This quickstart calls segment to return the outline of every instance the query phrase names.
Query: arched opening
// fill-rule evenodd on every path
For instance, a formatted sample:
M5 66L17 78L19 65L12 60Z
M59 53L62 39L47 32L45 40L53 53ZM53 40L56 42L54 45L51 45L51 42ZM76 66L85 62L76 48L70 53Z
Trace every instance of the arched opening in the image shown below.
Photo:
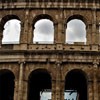
M20 38L20 32L21 30L20 21L16 19L12 19L12 20L7 21L4 26L3 35L2 44L19 44Z
M13 15L8 15L4 17L3 17L0 24L0 29L2 32L3 36L2 40L2 44L19 44L20 40L21 25L21 21L20 20L17 16Z
M15 79L14 75L11 71L7 70L0 70L0 100L14 100L14 79Z
M43 15L39 16L35 19L35 22L33 22L33 43L38 43L43 44L41 43L46 44L50 44L54 43L54 24L51 18L47 15L45 15L41 16Z
M78 100L87 100L87 80L84 72L80 70L76 69L75 69L71 71L66 75L65 80L65 99L66 99L69 100L67 99Z
M66 40L65 38L66 41L65 42L69 44L73 44L77 42L83 43L86 44L86 26L83 20L83 18L78 17L80 16L76 17L77 16L69 18L67 22L66 35Z
M48 99L46 100L51 99L51 86L52 88L51 83L51 77L49 73L48 74L47 70L39 69L34 71L30 74L28 82L28 100L44 100L44 98L46 98Z

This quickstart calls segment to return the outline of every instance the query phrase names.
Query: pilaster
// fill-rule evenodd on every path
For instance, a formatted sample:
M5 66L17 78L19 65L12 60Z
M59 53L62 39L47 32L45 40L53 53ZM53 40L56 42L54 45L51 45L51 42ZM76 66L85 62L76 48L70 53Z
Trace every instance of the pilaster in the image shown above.
M56 65L57 69L56 74L56 99L54 100L61 100L61 67L60 69L61 65L60 67L60 62L57 62Z
M2 44L3 33L0 29L0 49Z
M64 17L63 19L64 15L63 14L63 8L58 9L61 11L61 12L57 20L58 20L58 30L57 39L57 43L63 43L64 39L64 34L65 34L63 30L64 30L63 27L64 29L63 21Z
M94 81L90 80L88 82L88 96L89 94L88 98L89 100L93 100L93 82Z
M14 100L17 100L18 94L18 81L15 77L15 81L14 94Z
M28 26L29 21L28 23L29 19L29 10L26 10L25 13L25 18L23 23L22 23L21 36L21 40L20 40L22 44L24 44L28 42L28 35L27 37L28 33L29 25Z
M98 64L99 63L95 62L93 64L94 69L93 74L93 86L94 96L94 100L98 100L98 85L97 76Z
M24 65L25 62L20 62L19 65L20 63L19 68L20 66L19 71L19 77L18 90L18 95L17 99L19 100L23 100L23 79L24 75L23 77L24 73L24 71L23 73L24 69L23 71Z
M56 88L55 90L56 84L56 80L52 80L52 100L56 100Z
M54 43L57 43L57 38L58 30L57 32L58 28L58 23L54 23Z
M92 44L97 44L96 29L96 9L94 7L92 10L92 15L93 13L92 17L93 16L92 29Z

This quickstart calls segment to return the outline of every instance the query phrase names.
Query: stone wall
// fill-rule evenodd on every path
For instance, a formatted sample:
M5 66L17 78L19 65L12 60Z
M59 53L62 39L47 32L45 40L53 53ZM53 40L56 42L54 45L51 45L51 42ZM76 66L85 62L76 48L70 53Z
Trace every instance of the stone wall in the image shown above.
M30 100L28 97L28 90L29 78L30 74L36 70L45 70L49 73L51 77L52 93L52 100L64 100L65 83L67 74L71 71L76 70L85 74L86 79L87 83L87 100L99 100L100 98L100 67L99 69L100 63L99 65L100 59L100 35L99 31L100 11L100 4L98 3L78 3L66 2L68 3L57 2L53 3L49 2L38 3L40 2L30 3L21 3L17 2L19 3L0 3L0 38L2 41L3 31L3 27L6 22L11 19L17 19L21 21L21 26L20 43L18 44L2 44L2 42L1 41L0 54L0 71L5 70L11 71L14 74L15 78L14 83L15 81L14 94L14 100ZM37 19L41 19L41 15L43 18L47 18L53 21L55 29L54 35L55 37L54 41L54 44L35 44L32 42L33 34L33 26ZM86 35L87 40L86 45L78 43L74 44L65 44L65 33L66 25L69 20L76 19L74 18L82 20L86 25Z

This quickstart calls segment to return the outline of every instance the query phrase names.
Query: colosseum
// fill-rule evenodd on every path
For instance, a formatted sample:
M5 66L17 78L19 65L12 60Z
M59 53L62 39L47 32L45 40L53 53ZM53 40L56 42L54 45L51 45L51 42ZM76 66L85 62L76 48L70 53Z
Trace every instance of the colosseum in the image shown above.
M100 100L100 58L100 0L0 0L0 100ZM13 29L14 21L12 27L8 30L6 29L8 21L8 27L9 25L9 21L13 20L18 21L19 26L15 24L15 28ZM40 21L42 21L40 27L36 24ZM36 25L40 31L36 32ZM45 24L45 20L49 22L49 24ZM69 23L71 25L69 28ZM9 33L13 33L12 35ZM42 31L41 26L43 29ZM15 42L13 41L18 40ZM74 23L71 22L74 21ZM8 38L9 36L9 42Z

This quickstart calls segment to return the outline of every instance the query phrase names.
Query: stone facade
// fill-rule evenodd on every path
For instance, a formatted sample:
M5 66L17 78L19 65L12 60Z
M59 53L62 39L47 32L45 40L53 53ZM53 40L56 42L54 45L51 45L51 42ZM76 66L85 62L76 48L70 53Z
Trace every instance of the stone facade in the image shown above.
M18 2L9 2L9 3L7 3L7 0L4 2L3 3L0 3L0 40L2 40L2 37L3 37L3 27L4 25L9 19L17 19L21 21L21 34L20 34L20 43L19 44L2 44L2 42L0 42L1 43L1 46L0 46L0 81L2 81L2 77L4 75L5 76L5 73L9 73L7 74L9 76L14 76L14 83L13 86L14 90L12 89L13 93L12 92L13 96L12 97L13 99L9 99L9 97L8 97L8 100L31 100L31 96L28 95L34 95L34 94L31 94L31 87L32 85L29 84L33 84L34 85L34 79L36 82L35 75L42 75L41 73L45 73L52 78L47 80L50 80L51 82L50 84L51 86L48 86L45 88L50 89L52 91L52 100L64 100L64 92L66 89L76 89L79 92L79 98L80 100L84 100L81 96L85 96L85 100L100 100L100 76L99 73L100 73L100 69L99 67L100 65L99 62L100 62L100 32L99 32L99 24L100 24L100 4L99 1L95 3L94 1L93 2L88 2L89 0L86 1L84 2L83 1L78 3L71 0L66 0L70 2L67 2L64 0L59 2L56 0L53 2L53 0L48 0L48 2L43 2L44 0L41 2L34 0L34 2L29 2L28 3L20 0ZM38 19L45 18L52 20L54 22L54 30L56 31L54 32L54 44L35 44L32 42L32 38L33 38L33 30L34 30L33 26ZM86 35L87 41L85 45L81 43L75 43L75 44L65 44L65 29L66 29L66 24L68 21L76 18L82 20L86 24ZM79 78L79 85L81 84L80 81L84 82L82 83L81 87L77 85L75 85L76 86L76 88L73 88L74 86L73 85L70 86L69 84L67 87L67 78L68 80L71 81L70 79L70 77L76 79L78 81L76 77L72 76L78 73L78 75L82 76L82 78L84 81L80 80L80 77L78 77ZM87 89L82 92L82 88L81 87L83 87ZM5 100L1 95L1 100ZM39 100L39 99L34 99L34 96L33 96L33 100ZM45 84L45 83L41 83L37 85ZM3 85L0 83L1 86L3 87L4 85ZM71 73L72 72L73 75L70 76ZM5 82L6 78L3 80ZM4 96L7 96L7 95L3 94ZM67 77L68 74L70 77ZM38 76L36 76L36 78L38 78ZM42 89L42 85L41 85L41 89ZM82 95L82 93L84 93L84 95ZM38 74L34 73L37 72ZM7 81L9 83L10 81ZM75 83L75 84L78 84L78 83ZM3 93L0 91L0 93ZM82 93L80 93L80 90ZM46 77L44 76L45 79ZM49 84L48 82L47 84ZM72 88L71 87L72 86Z

